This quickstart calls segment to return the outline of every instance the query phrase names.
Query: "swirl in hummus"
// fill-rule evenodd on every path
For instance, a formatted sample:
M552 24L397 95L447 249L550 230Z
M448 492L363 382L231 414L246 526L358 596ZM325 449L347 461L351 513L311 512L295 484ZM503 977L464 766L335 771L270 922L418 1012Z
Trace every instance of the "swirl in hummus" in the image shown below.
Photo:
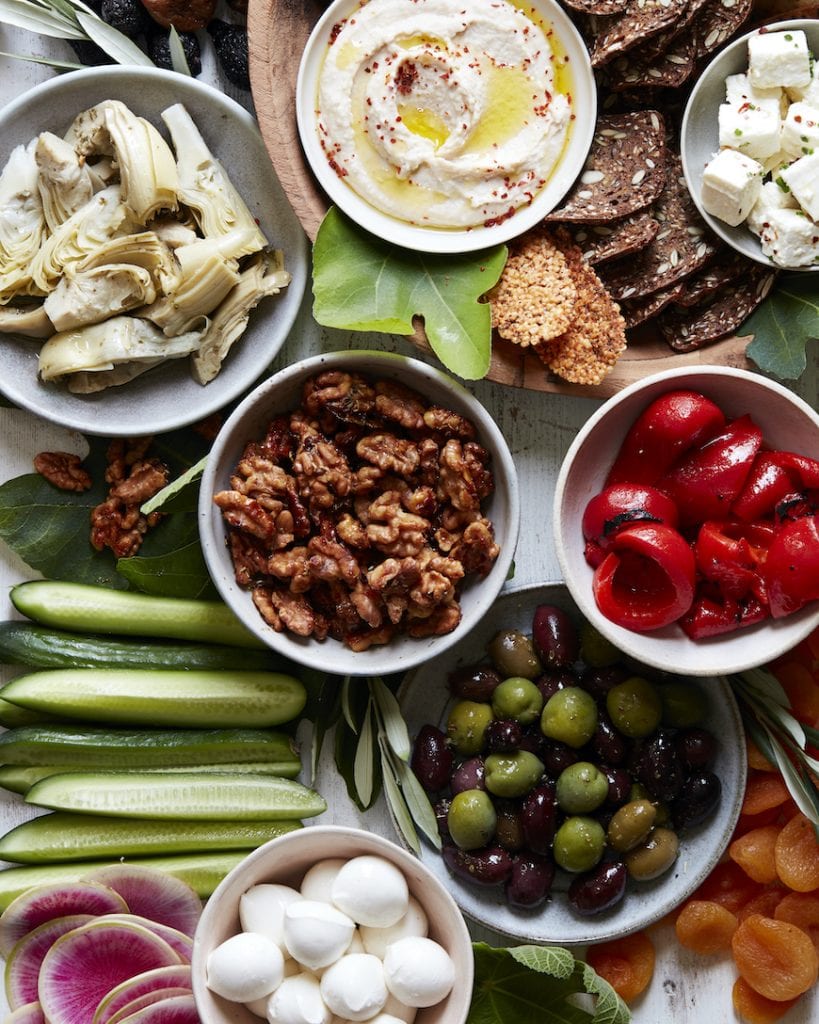
M463 4L447 0L369 0L333 28L319 80L317 119L320 142L332 169L360 196L384 213L424 226L459 229L500 222L531 201L548 180L564 149L573 117L569 92L560 87L565 80L565 60L552 43L550 30L505 0L471 0Z

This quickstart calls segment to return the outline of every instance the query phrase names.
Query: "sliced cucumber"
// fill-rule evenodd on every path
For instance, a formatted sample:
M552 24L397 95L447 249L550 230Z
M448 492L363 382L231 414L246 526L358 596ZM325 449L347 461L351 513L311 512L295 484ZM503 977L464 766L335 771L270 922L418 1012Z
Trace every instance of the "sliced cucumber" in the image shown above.
M10 595L15 608L28 618L45 625L81 632L161 637L266 649L266 645L241 623L227 606L220 602L161 597L76 583L36 579L12 587Z
M244 859L248 851L243 851L133 858L127 861L130 865L151 867L167 872L185 881L203 898L210 895L225 875ZM111 859L73 862L68 864L15 867L0 871L0 911L5 910L13 899L32 887L52 883L64 884L79 880L98 868L107 867L114 863L122 863L118 857Z
M209 821L194 822L177 820L150 821L56 812L43 815L17 826L0 839L0 858L12 862L33 864L67 862L96 858L204 852L227 850L253 849L267 841L302 827L299 821L265 822Z
M7 728L49 723L60 721L56 716L50 715L18 706L0 697L0 726Z
M189 772L154 774L146 772L111 772L89 773L72 772L47 777L30 788L25 802L53 809L108 816L157 819L270 821L312 817L326 811L326 803L319 794L294 780L253 774L237 775L220 772L200 775Z
M122 669L74 669L36 672L14 679L3 688L3 697L11 702L37 711L94 722L198 728L272 726L291 721L300 713L306 703L306 692L302 683L294 677L278 673L195 671L145 671Z

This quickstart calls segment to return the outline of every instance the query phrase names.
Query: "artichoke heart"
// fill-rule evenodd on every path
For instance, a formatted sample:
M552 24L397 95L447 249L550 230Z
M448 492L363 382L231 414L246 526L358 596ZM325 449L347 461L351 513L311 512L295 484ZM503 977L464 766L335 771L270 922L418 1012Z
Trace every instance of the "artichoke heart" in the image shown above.
M39 370L41 378L47 381L81 371L95 372L111 370L123 363L143 363L147 361L184 356L194 351L200 342L207 323L201 323L201 328L170 339L150 323L133 316L118 316L99 323L55 334L42 347L39 357Z
M35 158L39 173L39 188L46 224L52 233L73 214L90 200L94 192L90 174L85 162L81 161L75 149L62 139L50 132L42 132L38 138L35 149Z
M112 101L104 101L77 115L64 136L65 141L72 146L80 157L97 156L114 157L114 146L106 122L106 109Z
M16 294L38 294L31 278L30 265L41 245L45 232L45 220L38 185L38 170L35 158L36 139L26 145L19 145L13 150L0 176L0 303L5 303Z
M180 275L178 266L169 248L154 231L144 231L113 238L101 245L76 265L76 273L111 264L126 264L140 267L148 271L158 293L170 293L175 289Z
M226 356L235 342L245 332L250 313L265 296L277 294L290 283L291 276L283 267L283 258L281 252L263 251L253 257L248 265L240 274L240 280L216 310L205 333L199 348L192 356L192 367L194 378L204 386L217 375Z
M143 224L159 210L176 209L179 183L175 159L170 148L154 126L144 118L137 116L121 101L107 101L105 115L105 122L112 141L119 170L123 201L135 219Z
M45 312L59 333L87 324L93 324L141 305L153 302L156 297L156 290L150 272L142 267L125 264L111 264L100 266L63 278L58 285L46 298L44 304Z
M67 390L74 394L88 394L97 393L111 387L119 386L129 382L152 368L165 362L165 356L154 359L147 359L139 362L121 363L109 370L91 371L80 371L67 376Z
M7 333L21 335L28 337L42 339L50 337L54 332L54 327L46 314L42 304L22 306L0 306L0 333Z
M267 240L219 161L214 157L183 104L176 104L163 111L161 115L170 132L177 157L180 199L195 211L202 231L206 238L221 236L237 228L244 227L250 232L246 248L239 255L247 255L267 247Z
M87 168L94 192L98 192L109 186L117 181L119 170L112 157L104 157L94 162L86 162L85 166Z

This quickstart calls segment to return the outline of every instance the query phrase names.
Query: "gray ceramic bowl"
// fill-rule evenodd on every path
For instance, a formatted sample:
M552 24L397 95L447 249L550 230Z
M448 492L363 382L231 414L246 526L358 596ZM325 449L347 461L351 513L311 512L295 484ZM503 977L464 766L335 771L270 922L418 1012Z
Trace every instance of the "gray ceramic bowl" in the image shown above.
M311 357L277 373L248 395L226 422L213 445L200 488L199 511L200 538L209 571L223 599L251 631L276 651L296 662L339 675L378 675L406 670L439 655L480 622L501 589L508 574L517 541L520 511L517 479L512 456L497 425L478 400L457 382L421 361L394 354L363 351L344 351ZM387 644L356 652L330 637L322 641L277 631L263 621L248 592L236 583L232 559L227 548L222 514L213 501L214 494L229 487L229 478L247 441L263 437L271 418L299 406L303 382L320 371L347 370L371 377L394 379L422 394L427 400L452 409L471 420L476 428L479 442L489 451L496 488L485 504L485 514L493 523L500 554L485 579L468 578L461 592L462 621L452 633L417 640L401 634Z
M198 80L160 69L107 66L65 74L41 84L0 110L0 161L5 162L13 147L48 129L62 136L77 113L105 99L120 99L161 129L160 112L175 102L183 103L261 226L271 245L282 250L292 281L279 295L266 299L252 312L248 329L230 353L219 375L204 388L191 378L187 359L174 360L122 386L91 395L73 395L60 385L42 383L37 376L38 343L29 339L0 334L0 358L3 366L0 389L9 400L51 421L92 435L127 436L166 431L203 418L241 395L263 374L283 344L298 311L306 283L308 262L306 238L275 176L253 117L232 99Z
M725 101L725 81L728 76L746 71L748 66L747 49L749 37L763 30L758 29L737 39L724 48L700 75L687 103L682 122L680 142L683 169L688 189L701 215L713 231L732 248L751 259L768 266L777 266L762 251L759 239L743 224L732 227L703 209L701 194L702 176L706 164L719 150L718 112L720 104ZM794 19L766 25L764 31L799 29L805 31L810 51L815 55L819 53L819 19ZM800 271L818 271L819 265L791 268Z
M469 885L449 873L439 853L429 845L423 845L422 861L449 889L463 912L474 921L522 942L565 945L583 945L607 940L641 929L658 920L691 895L722 856L738 817L745 788L746 765L744 736L737 706L727 683L713 679L698 682L710 699L709 729L719 738L719 748L713 769L722 781L722 798L715 815L704 824L682 834L678 860L668 872L651 882L630 883L620 905L593 917L578 916L569 908L565 894L572 877L563 871L557 873L551 900L541 907L528 911L508 907L500 890ZM556 583L505 591L479 626L432 664L407 675L398 695L412 738L427 722L443 728L452 701L446 678L456 668L487 660L487 644L500 629L514 628L531 635L533 613L539 603L555 604L580 621L578 609L564 585Z

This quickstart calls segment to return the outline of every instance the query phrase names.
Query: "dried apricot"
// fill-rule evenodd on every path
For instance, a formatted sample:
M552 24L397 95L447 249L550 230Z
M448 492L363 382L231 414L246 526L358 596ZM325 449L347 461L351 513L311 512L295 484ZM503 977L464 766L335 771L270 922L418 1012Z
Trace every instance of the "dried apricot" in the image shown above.
M675 924L676 935L681 945L697 953L706 954L715 953L730 948L732 936L738 925L737 917L724 907L714 901L691 900L683 906Z
M799 997L790 1000L778 1001L769 999L754 990L742 977L738 977L734 984L732 994L734 1008L739 1017L750 1024L772 1024L779 1019L797 1002Z
M752 914L760 914L767 917L773 917L777 906L788 891L778 885L767 887L741 907L736 914L740 922Z
M693 895L693 899L715 901L733 913L737 913L742 907L762 891L761 886L753 881L733 860L727 860L717 865Z
M819 892L793 892L784 896L774 909L774 917L779 920L783 920L795 925L808 933L819 951Z
M758 814L762 812L781 805L789 798L789 792L781 776L765 772L751 772L748 777L745 795L741 810L741 814Z
M777 837L774 850L776 869L779 877L786 886L798 892L806 892L819 888L819 845L812 824L804 814L799 812L784 825Z
M756 744L749 737L746 742L747 744L747 759L749 768L760 771L767 772L774 772L778 770L761 752Z
M745 872L753 880L762 884L767 884L776 880L778 876L774 853L776 841L780 831L777 825L770 825L751 830L733 841L728 848L729 855Z
M644 991L650 982L654 971L655 953L653 943L644 931L639 932L590 947L587 952L586 960L599 975L605 979L626 1002L631 1002Z
M799 928L785 921L767 918L757 914L750 916L740 923L732 938L732 951L739 973L753 989L769 999L778 1000L794 999L815 984L819 973L819 957L809 936Z
M789 698L793 714L803 723L814 726L819 725L819 688L810 669L806 666L796 661L790 660L776 667L775 674Z

